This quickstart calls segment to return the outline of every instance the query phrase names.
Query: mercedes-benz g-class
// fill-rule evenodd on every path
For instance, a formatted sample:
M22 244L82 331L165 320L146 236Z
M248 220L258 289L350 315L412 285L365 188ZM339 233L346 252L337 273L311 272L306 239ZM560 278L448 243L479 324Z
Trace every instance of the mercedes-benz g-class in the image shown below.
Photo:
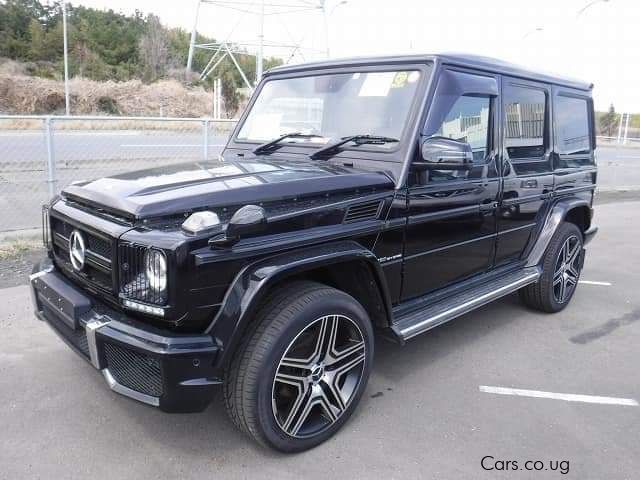
M374 362L374 335L403 342L474 309L517 290L527 307L555 313L567 306L577 287L587 243L597 229L592 222L592 203L596 181L594 115L590 84L531 71L496 60L462 55L426 55L352 59L274 68L263 77L221 155L215 160L156 168L73 184L43 208L43 227L48 256L34 268L31 283L36 314L103 375L111 390L170 412L195 412L205 409L219 385L233 423L261 443L289 453L310 448L329 438L348 420L363 394Z

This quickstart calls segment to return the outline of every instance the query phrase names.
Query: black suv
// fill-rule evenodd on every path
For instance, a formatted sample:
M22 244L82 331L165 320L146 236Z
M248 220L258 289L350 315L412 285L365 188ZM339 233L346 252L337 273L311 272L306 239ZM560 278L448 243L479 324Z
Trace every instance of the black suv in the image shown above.
M329 438L346 422L360 401L373 365L375 334L403 343L417 335L516 290L527 306L546 312L558 312L568 304L577 286L587 243L596 231L592 221L592 203L596 181L594 115L590 84L529 71L500 61L460 54L367 58L279 67L266 74L219 159L129 173L69 186L43 210L44 234L49 256L34 268L31 283L36 314L101 373L112 390L169 412L203 411L221 384L226 407L235 425L261 443L289 453L310 448Z

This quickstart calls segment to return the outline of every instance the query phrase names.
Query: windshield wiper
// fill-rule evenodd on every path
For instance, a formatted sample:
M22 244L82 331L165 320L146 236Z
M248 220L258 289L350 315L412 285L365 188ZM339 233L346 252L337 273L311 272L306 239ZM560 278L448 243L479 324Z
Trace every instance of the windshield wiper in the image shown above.
M275 148L281 142L289 138L325 138L320 135L312 134L304 134L300 132L293 132L282 135L275 139L260 145L253 150L253 153L256 154L267 152Z
M341 140L321 148L310 155L310 158L315 159L326 157L339 152L342 146L350 142L354 142L356 145L371 144L381 145L388 143L399 142L399 140L391 137L379 136L364 134L342 137Z

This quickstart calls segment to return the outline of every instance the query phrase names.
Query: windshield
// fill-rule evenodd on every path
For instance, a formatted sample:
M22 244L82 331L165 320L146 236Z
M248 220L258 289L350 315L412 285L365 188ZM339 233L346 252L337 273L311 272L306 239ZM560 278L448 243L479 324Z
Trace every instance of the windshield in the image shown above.
M343 73L271 80L266 82L238 134L237 140L260 143L271 141L283 135L296 132L307 136L293 137L285 141L321 146L350 136L366 134L400 139L403 133L422 73L417 70L400 70L396 71ZM377 144L373 148L388 149L395 148L397 142Z

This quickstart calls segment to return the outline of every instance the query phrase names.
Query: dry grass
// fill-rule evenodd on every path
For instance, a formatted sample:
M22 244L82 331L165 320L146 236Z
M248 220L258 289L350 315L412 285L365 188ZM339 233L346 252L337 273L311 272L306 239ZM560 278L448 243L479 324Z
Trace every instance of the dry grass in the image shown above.
M74 114L79 115L114 114L126 116L204 117L212 115L212 95L201 87L188 87L175 80L164 80L149 84L145 84L138 80L123 82L98 82L82 78L75 78L70 81L71 107ZM64 113L64 90L63 81L27 76L19 63L4 60L0 65L0 112L12 114L41 114Z
M0 260L4 260L18 257L32 250L42 248L42 242L38 240L16 240L6 243L0 244Z

